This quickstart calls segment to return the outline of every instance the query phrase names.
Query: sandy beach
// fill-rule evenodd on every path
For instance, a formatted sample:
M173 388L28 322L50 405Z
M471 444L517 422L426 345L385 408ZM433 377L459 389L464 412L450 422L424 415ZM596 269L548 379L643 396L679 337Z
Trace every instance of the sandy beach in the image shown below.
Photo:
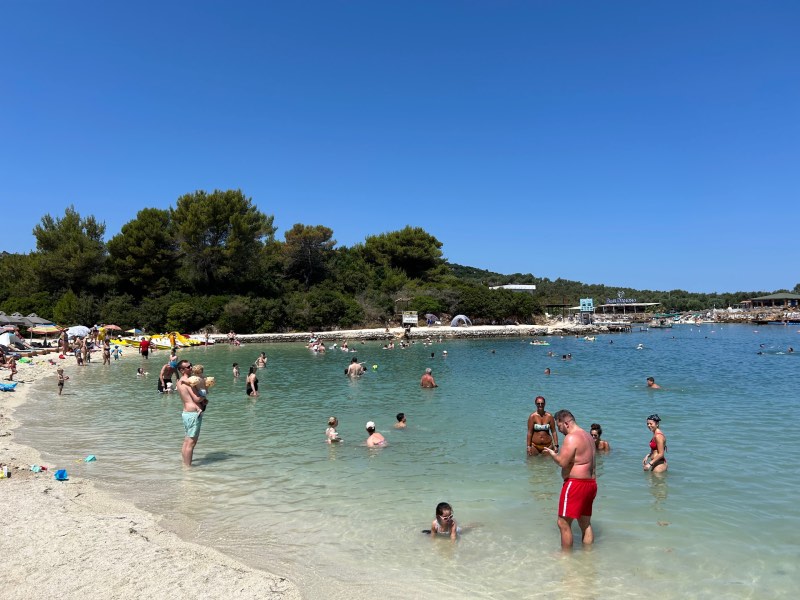
M0 393L0 464L8 465L11 477L0 479L0 503L4 514L0 544L3 567L0 571L0 596L10 599L69 598L244 598L295 599L301 597L295 586L284 578L247 567L214 550L184 541L158 524L156 517L95 488L91 481L72 477L66 482L55 481L53 474L56 468L70 468L63 465L47 465L48 471L33 473L30 465L42 464L37 450L15 444L13 430L23 425L13 420L14 409L24 403L34 381L55 375L56 368L48 359L64 363L66 375L76 368L72 360L58 361L56 354L34 357L34 364L19 364L16 379L20 381L14 392Z

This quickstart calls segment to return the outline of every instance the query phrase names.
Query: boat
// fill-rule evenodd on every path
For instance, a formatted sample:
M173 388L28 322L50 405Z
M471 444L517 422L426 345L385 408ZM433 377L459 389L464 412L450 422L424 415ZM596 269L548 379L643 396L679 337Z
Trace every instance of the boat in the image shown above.
M530 345L541 346L548 346L551 344L550 343L546 341L535 340L530 342Z
M596 340L596 337L594 336L585 336L584 339L586 341L592 341L592 342Z
M654 329L665 328L673 328L673 321L666 318L653 318L647 327Z

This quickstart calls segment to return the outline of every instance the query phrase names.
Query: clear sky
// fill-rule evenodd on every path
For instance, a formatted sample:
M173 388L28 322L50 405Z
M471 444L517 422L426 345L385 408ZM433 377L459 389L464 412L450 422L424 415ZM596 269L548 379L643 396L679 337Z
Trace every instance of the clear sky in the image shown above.
M169 208L180 195L198 190L241 188L265 214L274 215L279 237L295 223L330 226L338 243L350 246L372 235L414 225L439 238L449 261L495 271L647 289L710 292L791 289L800 281L798 250L800 211L800 2L724 0L683 2L532 0L345 0L272 2L3 0L0 4L0 195L3 250L21 253L36 249L32 230L45 214L62 217L67 206L106 222L108 239L145 207Z

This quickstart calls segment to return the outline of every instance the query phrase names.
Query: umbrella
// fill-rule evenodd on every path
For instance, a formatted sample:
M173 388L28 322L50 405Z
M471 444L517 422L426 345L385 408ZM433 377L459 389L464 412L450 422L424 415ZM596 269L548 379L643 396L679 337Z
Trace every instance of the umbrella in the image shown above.
M12 324L28 326L34 325L34 323L31 323L28 319L17 312L9 316L6 315L6 319L8 319L3 321Z
M27 330L32 333L39 335L45 335L55 333L62 331L62 329L56 325L50 323L48 324L38 325L34 327L31 327Z
M136 335L143 333L144 332L140 329L136 328L131 328L133 329L126 330L126 333L130 333Z
M51 323L29 327L28 331L31 335L36 334L45 336L45 345L47 342L47 338L48 334L60 333L63 329Z
M32 313L24 318L33 325L43 325L52 324L52 321L39 317L36 313Z
M79 325L78 326L74 326L67 329L67 334L69 338L80 337L86 337L90 332L90 328L85 326Z
M110 325L103 325L103 326L106 330L110 330L121 331L121 327L112 324Z

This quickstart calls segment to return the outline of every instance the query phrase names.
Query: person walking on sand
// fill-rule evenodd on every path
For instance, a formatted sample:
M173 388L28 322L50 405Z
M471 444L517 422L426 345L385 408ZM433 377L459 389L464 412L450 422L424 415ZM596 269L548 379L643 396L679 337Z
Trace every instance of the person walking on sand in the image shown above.
M432 375L432 368L426 368L426 370L422 377L420 381L420 386L423 388L434 388L438 387Z
M185 434L182 449L182 462L185 467L191 467L193 456L193 451L199 438L202 421L202 400L196 393L189 380L192 370L192 364L187 360L181 360L178 364L178 370L180 377L176 385L183 404L182 418Z
M562 550L571 550L573 543L572 523L576 518L582 533L582 540L585 547L593 543L593 532L591 524L592 505L597 493L595 462L595 445L591 435L578 426L572 413L564 409L556 412L554 416L558 430L565 436L560 451L557 453L547 446L544 450L561 467L563 482L558 508L557 524L560 530Z

